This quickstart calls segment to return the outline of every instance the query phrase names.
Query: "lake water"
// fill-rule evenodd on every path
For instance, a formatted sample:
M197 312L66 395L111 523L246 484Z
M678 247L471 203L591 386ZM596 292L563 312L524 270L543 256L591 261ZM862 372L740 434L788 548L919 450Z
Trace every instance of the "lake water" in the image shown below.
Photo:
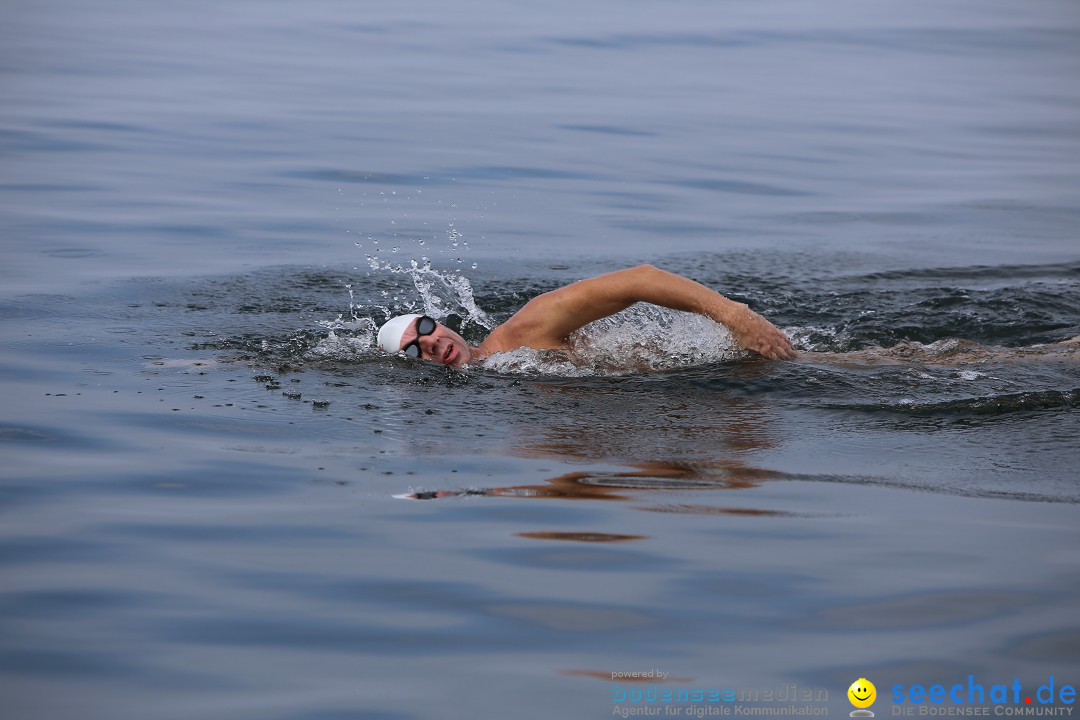
M273 720L608 717L624 708L703 713L797 706L844 718L849 684L862 677L878 685L877 715L893 715L892 687L963 683L1075 686L1080 679L1080 443L1080 260L1080 9L1069 1L753 2L433 3L48 1L8 3L0 13L1 471L0 695L9 718L215 718ZM584 331L575 359L521 351L460 372L375 353L371 329L389 313L423 308L476 340L533 296L576 279L645 262L687 275L755 308L795 338L801 360L775 364L740 357L719 328L696 318L638 309ZM618 699L658 689L732 688L741 700L667 703ZM613 678L613 674L652 671L668 678Z

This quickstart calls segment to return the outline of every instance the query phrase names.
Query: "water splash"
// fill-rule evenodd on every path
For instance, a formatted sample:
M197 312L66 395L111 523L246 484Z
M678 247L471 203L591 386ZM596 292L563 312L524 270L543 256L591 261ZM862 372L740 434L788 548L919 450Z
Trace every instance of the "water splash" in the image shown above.
M373 319L361 315L361 304L356 300L352 284L345 285L349 295L349 320L339 314L334 320L322 320L317 323L329 331L327 337L320 340L310 352L314 356L326 359L347 360L354 359L374 346L377 335L378 326ZM339 336L338 332L347 333Z
M544 375L567 377L580 377L599 374L590 368L574 363L568 353L560 350L537 350L530 348L519 348L505 352L495 353L481 361L480 365L485 369L503 374Z
M441 271L432 267L429 259L425 257L419 262L411 259L408 265L394 264L368 255L368 264L373 271L394 274L408 274L419 296L419 300L395 298L401 302L398 306L379 306L386 318L403 313L420 312L441 321L453 314L461 316L463 330L472 324L490 332L497 324L490 316L478 307L470 281L459 271Z
M412 260L406 265L383 261L374 256L368 256L367 261L372 271L393 275L408 275L416 292L416 297L392 296L386 290L381 293L388 303L372 303L365 305L356 301L351 285L346 285L349 295L349 319L339 315L336 319L317 323L330 332L312 351L315 356L343 360L357 359L375 348L378 328L381 323L393 316L408 313L422 313L442 322L452 314L462 318L461 329L464 333L473 325L488 333L498 324L477 305L471 283L460 271L441 271L433 268L428 258L424 257L420 261Z
M310 352L312 356L321 359L331 360L350 361L356 360L371 352L375 345L377 329L373 322L370 328L353 335L339 334L332 328L326 337L320 340Z
M487 369L510 374L537 374L576 377L599 375L621 375L663 371L734 360L747 355L736 346L728 329L705 317L690 313L667 310L650 304L640 303L614 315L596 321L571 334L566 351L520 348L506 353L496 353L483 361L482 366Z

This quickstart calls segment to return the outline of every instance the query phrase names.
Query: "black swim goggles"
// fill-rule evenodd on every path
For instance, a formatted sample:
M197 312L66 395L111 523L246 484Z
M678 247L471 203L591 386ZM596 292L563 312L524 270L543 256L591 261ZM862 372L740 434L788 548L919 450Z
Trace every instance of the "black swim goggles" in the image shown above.
M435 320L425 315L417 319L416 324L416 338L400 349L405 355L411 358L421 358L422 352L419 343L421 337L430 335L435 331L437 324Z

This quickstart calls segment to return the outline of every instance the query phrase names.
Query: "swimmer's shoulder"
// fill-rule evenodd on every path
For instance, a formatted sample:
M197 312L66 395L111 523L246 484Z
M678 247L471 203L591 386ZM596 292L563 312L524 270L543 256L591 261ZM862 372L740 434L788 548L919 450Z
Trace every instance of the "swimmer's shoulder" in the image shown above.
M564 339L552 337L549 323L545 323L540 306L530 302L507 321L494 329L480 345L480 349L487 353L496 352L504 352L522 347L528 347L536 349L557 349L565 346Z

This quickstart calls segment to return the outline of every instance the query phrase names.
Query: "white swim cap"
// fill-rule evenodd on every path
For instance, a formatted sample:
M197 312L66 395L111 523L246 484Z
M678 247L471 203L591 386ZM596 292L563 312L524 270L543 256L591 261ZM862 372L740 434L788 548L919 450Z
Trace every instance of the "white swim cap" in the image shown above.
M415 320L423 316L418 314L408 314L393 317L379 328L377 341L379 349L391 353L396 353L400 351L402 338L405 332Z

